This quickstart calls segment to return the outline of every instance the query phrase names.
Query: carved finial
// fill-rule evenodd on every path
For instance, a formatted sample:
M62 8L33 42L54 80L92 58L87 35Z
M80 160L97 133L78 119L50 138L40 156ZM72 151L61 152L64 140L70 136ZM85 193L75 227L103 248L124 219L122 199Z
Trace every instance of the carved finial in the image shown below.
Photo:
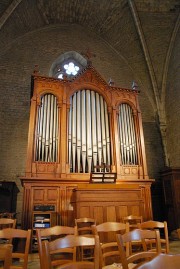
M36 64L34 68L34 72L33 73L37 75L38 74L40 73L39 68L40 67Z
M91 64L92 63L90 59L97 56L95 55L97 54L92 53L90 49L89 48L85 51L87 52L83 52L81 53L87 60L88 64Z
M133 90L138 90L138 86L136 82L134 80L132 83L132 86L131 86Z
M115 83L114 82L110 77L108 84L110 85L108 86L114 86Z

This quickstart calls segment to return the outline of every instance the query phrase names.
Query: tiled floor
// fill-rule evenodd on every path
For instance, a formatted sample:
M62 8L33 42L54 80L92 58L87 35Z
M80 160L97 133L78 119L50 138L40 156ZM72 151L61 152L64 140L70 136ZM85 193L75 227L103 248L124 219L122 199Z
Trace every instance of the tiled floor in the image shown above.
M29 257L28 269L40 269L40 266L38 253L32 253L34 254L30 254ZM175 254L179 253L180 255L180 240L175 240L177 241L170 241L170 253Z

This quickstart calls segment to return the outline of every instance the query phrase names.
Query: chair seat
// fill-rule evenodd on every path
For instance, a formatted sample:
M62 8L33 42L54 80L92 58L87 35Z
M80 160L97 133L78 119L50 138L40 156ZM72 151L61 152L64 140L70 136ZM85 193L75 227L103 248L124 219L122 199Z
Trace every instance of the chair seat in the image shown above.
M112 263L114 264L104 266L104 267L101 268L103 269L123 269L122 264L120 263ZM131 263L128 264L129 269L133 269L137 264Z

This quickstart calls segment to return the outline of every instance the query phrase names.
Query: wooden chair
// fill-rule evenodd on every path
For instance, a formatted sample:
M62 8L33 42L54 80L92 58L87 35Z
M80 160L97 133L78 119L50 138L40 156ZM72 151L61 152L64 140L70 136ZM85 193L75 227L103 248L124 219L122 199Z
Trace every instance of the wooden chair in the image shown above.
M142 216L130 215L128 216L122 218L124 219L122 219L124 223L128 223L127 222L129 223L129 227L130 231L134 229L137 229L138 228L138 224L142 223Z
M166 254L162 253L158 255L150 261L143 264L139 267L137 268L140 269L179 269L180 267L180 254Z
M0 230L7 228L14 228L15 230L16 226L16 219L6 218L0 218ZM9 240L5 239L1 239L1 243L7 243L12 244L12 239Z
M116 239L116 233L124 233L129 231L129 225L128 223L110 222L106 222L101 224L92 226L93 232L94 234L99 235L100 241L100 252L101 250L100 257L100 267L103 267L107 265L107 264L111 264L115 262L113 261L119 261L119 254L118 247Z
M123 269L136 268L142 263L140 262L146 261L149 259L151 259L161 252L160 237L160 235L159 230L146 230L136 229L134 230L129 232L122 235L120 234L116 235L119 251L120 256ZM131 247L131 242L135 242L134 241L142 242L142 250L138 252L134 253L128 249L132 248ZM156 241L156 251L148 251L147 248L145 241L147 239L155 239ZM138 266L135 264L139 262Z
M160 235L162 230L163 234L164 237L162 239L162 237L160 238L161 244L161 248L162 252L167 253L169 253L169 241L168 232L167 223L166 221L162 222L155 221L151 220L144 222L139 224L138 227L141 229L159 229L160 231ZM153 241L150 241L151 249L152 247Z
M78 235L87 235L92 234L92 227L90 226L95 225L96 225L96 220L92 218L78 218L80 219L75 219L75 225L77 232Z
M20 229L6 228L7 229L0 230L0 238L11 239L15 239L22 242L20 242L19 243L17 251L13 246L12 258L17 260L18 258L19 262L15 261L16 262L12 264L11 268L14 269L18 268L19 269L27 269L28 261L28 257L30 244L31 236L31 230L24 230Z
M70 267L70 263L66 264L67 265L58 266L58 269L67 268L82 268L99 269L99 238L97 235L93 237L82 236L74 235L68 235L63 238L60 238L50 242L46 240L42 242L42 247L44 262L44 268L42 269L51 269L52 267L52 255L55 253L63 252L70 249L73 249L73 259L71 265L73 267ZM91 263L91 261L77 261L76 253L76 249L77 247L81 247L84 246L93 246L94 248L94 259Z
M6 218L0 218L0 229L9 228L14 228L15 230L16 226L16 219Z
M81 218L75 219L75 223L76 233L78 235L88 236L92 236L93 232L92 231L92 225L94 225L96 224L96 220L92 218L91 218L83 217L85 218ZM93 259L93 254L92 247L82 247L78 249L79 251L79 255L80 255L82 260L89 260Z
M72 234L72 235L76 233L75 227L61 226L53 226L53 227L42 229L38 229L36 230L36 234L37 238L39 255L41 268L43 269L43 263L44 259L42 249L42 242L43 240L47 240L51 241L57 239L57 238ZM68 257L54 257L54 259L52 261L52 266L58 265L60 264L67 263L68 261Z
M4 244L0 245L0 263L2 262L3 263L3 267L1 267L1 263L0 265L0 269L10 269L10 268L12 264L12 245L10 244L5 244L3 245Z

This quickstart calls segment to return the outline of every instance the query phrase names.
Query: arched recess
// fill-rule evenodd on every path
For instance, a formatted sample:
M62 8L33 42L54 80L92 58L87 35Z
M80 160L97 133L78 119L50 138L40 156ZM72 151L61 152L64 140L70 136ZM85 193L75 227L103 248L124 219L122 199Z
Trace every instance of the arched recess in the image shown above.
M87 59L85 59L82 55L75 51L70 51L62 54L54 61L51 67L49 72L49 76L57 78L64 78L62 77L66 74L67 76L66 70L64 67L64 65L70 63L70 62L79 67L78 72L81 72L87 65ZM68 75L69 78L71 78L74 76L72 75Z

